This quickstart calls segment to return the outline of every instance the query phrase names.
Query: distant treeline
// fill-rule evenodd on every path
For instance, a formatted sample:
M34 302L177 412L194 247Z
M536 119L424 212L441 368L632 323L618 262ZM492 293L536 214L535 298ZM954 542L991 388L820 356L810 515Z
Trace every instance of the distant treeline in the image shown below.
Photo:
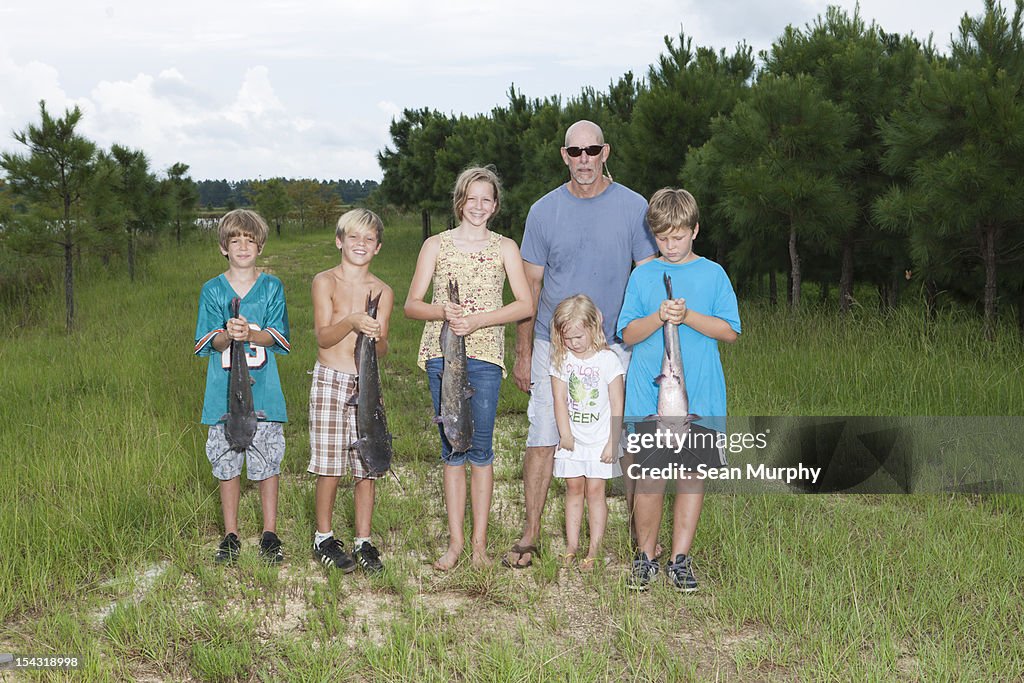
M641 79L628 72L603 91L587 87L577 97L530 99L512 86L508 104L481 115L452 115L428 109L407 109L390 125L391 145L378 155L384 178L370 204L409 210L449 211L451 188L458 173L469 164L495 164L506 189L496 228L520 236L530 204L568 178L559 150L570 123L585 118L600 124L612 149L606 173L647 197L662 186L682 186L694 193L702 210L697 252L723 262L743 296L766 289L773 301L783 286L790 306L798 309L804 283L817 283L823 302L836 299L843 312L859 303L853 293L872 287L884 309L894 306L902 289L914 292L931 316L942 301L954 298L983 310L987 334L994 334L998 308L1017 309L1017 322L1024 333L1024 49L1019 0L1012 15L990 0L981 16L965 17L947 55L911 36L894 35L834 6L806 28L789 27L756 62L751 48L742 43L731 52L693 45L685 35L665 39L666 51Z
M224 208L228 207L233 208L252 206L254 201L254 187L259 181L250 180L230 181L222 180L202 180L196 182L199 194L199 205L205 209ZM338 198L342 204L350 205L364 201L379 185L375 180L313 180L319 185L322 192L332 194ZM281 179L286 188L299 181L289 179Z

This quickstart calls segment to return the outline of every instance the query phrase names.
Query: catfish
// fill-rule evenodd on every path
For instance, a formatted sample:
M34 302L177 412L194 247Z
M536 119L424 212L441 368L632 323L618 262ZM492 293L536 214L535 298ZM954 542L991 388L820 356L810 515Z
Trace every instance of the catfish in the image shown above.
M389 433L383 399L376 345L376 340L359 332L355 344L355 359L357 367L357 393L348 402L356 407L357 440L352 444L369 472L375 476L390 470L393 456L393 436ZM376 318L382 291L375 296L367 295L366 312L370 317Z
M246 342L232 339L230 345L230 369L228 393L228 411L224 417L224 432L230 450L245 452L252 446L257 427L259 416L255 410L252 391L253 380L250 376L247 359ZM240 299L236 297L231 300L231 316L235 318L239 317Z
M468 362L464 337L452 332L447 319L442 326L439 340L444 361L441 379L440 415L434 418L435 422L441 424L444 434L453 452L460 453L469 450L472 446L474 423L470 400L475 393L468 380ZM449 301L460 305L458 283L449 279L447 290Z
M664 349L661 373L655 380L659 387L657 409L660 423L673 427L673 432L681 436L689 432L690 424L700 417L689 412L688 399L685 383L678 325L665 321L663 325ZM663 277L667 299L673 299L672 280L666 272Z

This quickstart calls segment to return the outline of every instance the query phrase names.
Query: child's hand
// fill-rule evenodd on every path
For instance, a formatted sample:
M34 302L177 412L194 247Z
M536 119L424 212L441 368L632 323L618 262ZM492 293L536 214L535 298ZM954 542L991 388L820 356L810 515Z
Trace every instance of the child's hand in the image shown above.
M453 318L449 320L449 327L457 336L465 336L479 329L479 318L476 314Z
M571 452L575 450L575 444L573 434L568 434L570 435L560 437L559 448Z
M444 319L450 322L463 316L464 312L462 306L458 304L449 301L444 304Z
M249 338L251 329L247 320L244 317L240 316L236 318L230 318L225 325L226 332L231 340L240 341L249 341Z
M607 443L602 452L600 459L602 463L607 464L612 464L614 461L617 449L615 447L612 443Z
M354 330L363 334L373 339L378 339L381 332L381 323L374 318L363 312L360 312L351 314L350 319Z
M684 298L667 299L662 302L659 308L659 319L663 322L669 322L676 325L682 324L686 316L688 309Z

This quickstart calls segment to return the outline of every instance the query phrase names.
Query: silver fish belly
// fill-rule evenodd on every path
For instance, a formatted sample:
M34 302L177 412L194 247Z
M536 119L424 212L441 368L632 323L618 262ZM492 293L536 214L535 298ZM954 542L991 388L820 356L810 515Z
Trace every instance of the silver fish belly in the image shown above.
M655 380L659 387L658 398L658 415L662 423L672 428L675 433L684 434L689 431L690 423L699 416L690 414L684 376L678 325L666 321L663 325L664 349L661 373ZM666 272L663 279L668 300L673 298L671 279Z
M350 402L356 405L357 414L356 418L357 440L352 444L356 449L361 459L371 474L378 475L390 469L393 456L392 442L393 438L388 429L383 399L375 340L359 332L355 345L355 357L358 375L358 387L357 394ZM367 296L366 314L376 318L381 292L375 297Z

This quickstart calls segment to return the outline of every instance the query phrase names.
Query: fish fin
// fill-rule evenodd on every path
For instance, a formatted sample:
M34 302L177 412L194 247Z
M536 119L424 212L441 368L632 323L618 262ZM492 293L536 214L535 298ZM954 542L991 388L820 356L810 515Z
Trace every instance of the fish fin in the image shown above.
M443 418L440 416L436 416L432 418L432 422L435 424L443 424Z
M226 422L229 416L229 413L226 413L220 417L218 421L218 423L222 422Z
M659 374L658 376L654 378L654 383L660 385L662 381L667 377L663 374Z
M383 292L382 289L376 296L372 296L372 292L367 294L366 312L371 317L376 318L378 309L379 302Z
M687 422L691 422L689 423L695 422L701 418L702 417L696 414L691 413L686 416L686 418Z
M467 386L464 392L464 399L468 399L472 398L475 394L475 389L471 386Z
M250 385L254 385L256 384L256 380L252 377L250 375L249 382L250 380Z
M673 298L672 280L667 272L663 274L663 280L666 291L667 296L668 300Z
M260 420L264 420L264 421L268 419L266 414L265 411L256 411L255 413L256 417Z

